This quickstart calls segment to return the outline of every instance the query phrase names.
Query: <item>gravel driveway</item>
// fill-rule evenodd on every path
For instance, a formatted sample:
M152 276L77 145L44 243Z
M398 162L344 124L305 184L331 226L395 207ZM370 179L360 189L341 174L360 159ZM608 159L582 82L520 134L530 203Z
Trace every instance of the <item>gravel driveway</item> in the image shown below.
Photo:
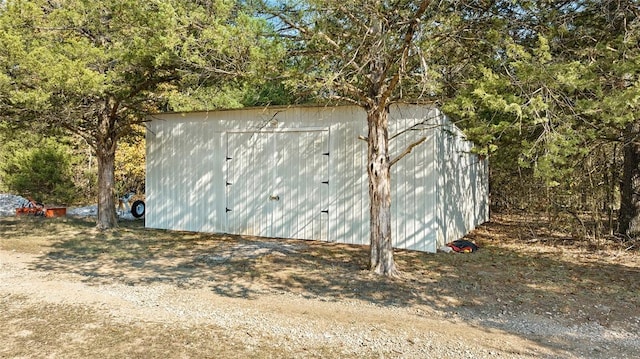
M553 262L542 253L521 255L485 245L478 255L427 255L408 252L397 253L402 268L412 268L401 280L382 280L357 265L367 254L358 247L303 241L230 237L146 230L136 223L105 236L86 223L55 219L35 219L27 221L0 218L0 345L0 358L158 358L588 358L640 358L640 319L637 257L629 257L624 265L614 258L583 259L579 264L561 260L557 249L551 250ZM568 292L555 295L554 280L562 281ZM449 268L476 275L476 280L464 280ZM492 240L498 235L488 227L483 235ZM509 265L517 267L505 277L502 272Z

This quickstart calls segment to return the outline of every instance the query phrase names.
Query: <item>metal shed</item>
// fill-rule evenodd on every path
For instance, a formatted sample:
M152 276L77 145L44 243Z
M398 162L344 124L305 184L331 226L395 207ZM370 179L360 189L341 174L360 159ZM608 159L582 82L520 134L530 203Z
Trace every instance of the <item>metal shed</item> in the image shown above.
M369 244L369 204L366 165L366 142L361 139L367 132L365 110L355 106L318 107L275 107L206 112L168 113L151 116L147 125L146 226L152 228L318 240L354 244ZM392 228L395 248L433 252L447 242L460 238L478 225L488 220L488 163L471 152L472 146L436 107L398 104L389 109L390 144L392 154L400 153L409 144L425 135L427 139L392 168Z

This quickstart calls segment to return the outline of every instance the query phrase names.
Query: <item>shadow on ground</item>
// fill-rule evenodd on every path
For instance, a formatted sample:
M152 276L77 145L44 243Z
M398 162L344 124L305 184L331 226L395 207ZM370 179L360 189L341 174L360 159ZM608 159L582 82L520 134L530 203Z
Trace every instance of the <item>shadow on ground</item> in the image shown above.
M614 326L638 331L640 315L640 266L637 253L599 253L560 247L530 245L514 236L520 230L518 221L494 221L475 231L470 237L481 246L481 250L473 254L431 254L407 251L396 251L396 260L403 273L402 278L390 279L373 275L366 268L368 253L366 247L321 242L168 231L145 229L140 221L123 223L117 230L98 233L91 222L78 219L21 221L14 219L0 219L0 239L10 234L17 240L43 241L41 260L33 265L33 269L57 273L79 274L88 284L125 283L131 285L155 283L166 283L185 288L209 288L220 295L250 299L269 293L287 293L330 301L359 300L382 306L428 308L467 318L477 318L482 325L504 329L499 318L526 314L559 320L576 325L594 322L603 327ZM552 347L565 347L564 338L557 337ZM20 230L21 225L32 231Z

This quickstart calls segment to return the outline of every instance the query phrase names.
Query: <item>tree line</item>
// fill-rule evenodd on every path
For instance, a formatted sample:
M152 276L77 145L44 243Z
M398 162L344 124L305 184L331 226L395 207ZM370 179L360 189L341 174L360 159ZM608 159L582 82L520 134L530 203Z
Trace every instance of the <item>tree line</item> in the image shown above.
M117 226L114 210L117 147L134 142L148 114L159 111L226 108L259 105L307 103L352 103L367 111L367 144L371 226L370 269L384 275L397 275L391 244L391 167L403 158L390 158L387 109L394 102L427 102L439 105L476 144L477 154L490 157L492 202L495 208L568 213L583 225L585 236L614 235L629 239L640 234L639 44L639 3L633 0L531 1L483 0L432 1L428 0L285 0L281 1L131 0L5 0L0 5L0 128L6 137L13 131L64 136L88 145L95 160L95 194L99 204L98 227L104 229ZM595 219L593 228L585 224L585 213ZM406 154L419 143L404 144Z

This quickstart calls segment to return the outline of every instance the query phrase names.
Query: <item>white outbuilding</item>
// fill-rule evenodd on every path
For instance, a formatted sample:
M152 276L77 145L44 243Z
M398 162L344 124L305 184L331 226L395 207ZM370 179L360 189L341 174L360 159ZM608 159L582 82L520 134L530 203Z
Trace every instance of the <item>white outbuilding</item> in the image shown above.
M366 113L362 108L354 106L321 107L300 106L296 107L274 107L205 112L167 113L150 116L147 126L146 145L146 226L151 228L303 239L369 245L369 205L365 138L367 134ZM392 167L392 233L395 248L434 252L445 243L458 239L488 219L488 162L471 152L473 146L453 124L436 108L431 106L398 104L389 108L389 133L392 157L401 153L408 145L423 137L427 139Z

